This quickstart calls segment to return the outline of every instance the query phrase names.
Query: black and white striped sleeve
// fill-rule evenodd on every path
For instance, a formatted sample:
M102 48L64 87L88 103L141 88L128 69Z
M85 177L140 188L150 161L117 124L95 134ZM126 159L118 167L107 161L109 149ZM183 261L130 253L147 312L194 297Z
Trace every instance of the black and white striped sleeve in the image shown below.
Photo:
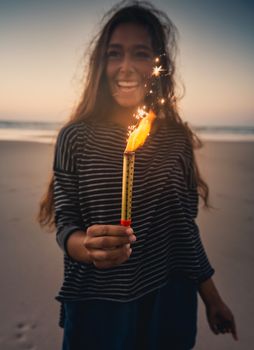
M211 265L208 258L201 239L198 225L196 224L195 220L198 214L199 195L198 194L198 186L195 174L194 165L194 158L193 151L190 151L190 157L189 164L187 174L187 178L188 198L190 203L189 208L192 220L193 228L192 232L193 234L193 238L197 253L199 261L200 270L198 280L199 283L203 282L208 279L213 275L215 271Z
M57 243L67 255L66 243L70 234L77 230L82 230L82 222L78 197L78 180L76 162L76 149L77 129L74 124L62 128L59 133L56 142L53 167L54 177L54 187L53 191L54 197L55 219L56 229L57 229L56 236Z

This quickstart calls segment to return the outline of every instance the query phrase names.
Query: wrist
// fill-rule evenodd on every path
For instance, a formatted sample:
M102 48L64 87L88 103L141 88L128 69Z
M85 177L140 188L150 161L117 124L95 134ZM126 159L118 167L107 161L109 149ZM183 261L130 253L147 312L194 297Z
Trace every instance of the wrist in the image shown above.
M86 235L86 231L75 231L69 236L67 240L66 245L67 254L73 259L80 262L86 263L90 263L92 262L89 256L89 253L83 243Z
M212 305L217 305L223 303L223 301L217 290L213 281L210 277L209 279L201 283L200 284L198 288L199 293L206 307L208 307Z

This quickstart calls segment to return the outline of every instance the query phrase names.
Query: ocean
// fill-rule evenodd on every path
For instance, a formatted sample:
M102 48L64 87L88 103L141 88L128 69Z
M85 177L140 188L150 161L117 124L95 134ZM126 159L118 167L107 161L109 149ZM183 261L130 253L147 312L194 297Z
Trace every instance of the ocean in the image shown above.
M54 144L58 132L63 124L60 122L47 122L39 121L41 122L25 121L14 121L0 120L0 140L30 141L44 143ZM208 126L193 126L194 130L200 138L204 141L208 140L213 141L254 141L254 126Z

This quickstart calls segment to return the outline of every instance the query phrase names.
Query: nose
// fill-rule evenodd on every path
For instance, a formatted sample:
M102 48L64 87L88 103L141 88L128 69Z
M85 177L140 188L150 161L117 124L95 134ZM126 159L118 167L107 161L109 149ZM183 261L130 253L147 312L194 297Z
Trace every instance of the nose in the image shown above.
M134 63L133 65L133 61L130 56L131 55L125 54L122 59L120 65L120 72L124 74L129 74L134 72L135 70Z

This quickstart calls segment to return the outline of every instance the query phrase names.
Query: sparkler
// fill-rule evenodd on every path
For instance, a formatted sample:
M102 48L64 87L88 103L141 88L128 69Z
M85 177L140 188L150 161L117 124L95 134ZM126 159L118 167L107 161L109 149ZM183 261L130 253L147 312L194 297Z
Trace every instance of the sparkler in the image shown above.
M122 205L121 220L121 224L125 226L130 226L131 224L132 195L133 180L134 174L135 151L144 144L146 139L149 134L153 122L156 117L154 113L150 109L149 113L145 112L143 109L139 109L138 114L139 118L141 116L140 122L137 128L130 132L126 148L124 152L123 165L122 191ZM142 116L145 115L145 117Z
M153 86L149 89L150 102L151 100L149 112L146 112L146 106L139 108L135 116L139 123L137 127L133 126L129 126L129 136L123 158L123 166L122 189L122 199L121 222L122 225L127 226L131 226L132 193L134 173L135 157L135 151L144 144L151 130L152 124L156 117L154 110L158 113L159 117L163 116L162 106L164 105L166 101L162 93L162 88L160 79L160 75L164 70L161 65L153 67L152 77L156 80L153 85L155 85L155 95L154 90ZM155 61L156 64L160 63L160 58L156 56Z

